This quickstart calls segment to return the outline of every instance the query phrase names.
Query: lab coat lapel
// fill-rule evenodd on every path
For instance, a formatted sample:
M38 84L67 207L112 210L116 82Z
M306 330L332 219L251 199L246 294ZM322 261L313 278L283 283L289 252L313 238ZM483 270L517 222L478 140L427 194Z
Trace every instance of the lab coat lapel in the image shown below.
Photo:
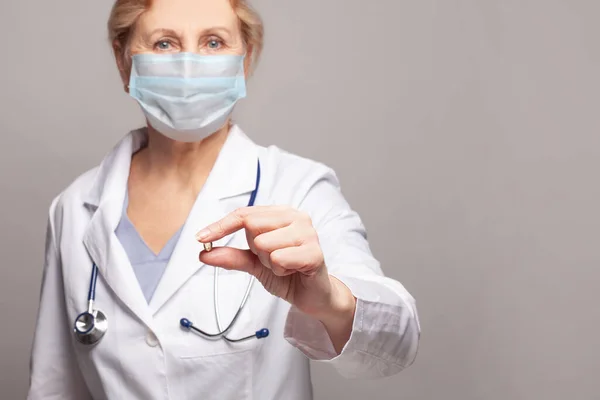
M115 213L121 214L121 204L107 203L98 208L84 237L84 244L92 260L98 265L100 276L120 300L142 321L148 326L152 326L152 316L131 265L126 254L115 233L112 220ZM98 304L102 309L103 296L98 296Z
M87 206L96 209L84 235L83 242L92 260L97 264L101 277L120 300L147 325L151 326L152 317L132 267L125 252L116 235L115 230L121 218L132 155L141 145L145 138L142 130L133 132L124 138L105 159L99 169L95 183L85 202ZM102 300L99 295L98 301L101 307Z
M198 260L202 245L195 240L195 234L204 227L226 215L218 200L211 195L210 190L203 190L199 196L183 228L178 242L162 277L150 302L150 309L153 315L193 276L205 265ZM227 237L216 243L215 246L226 246L231 237Z
M198 231L212 223L217 221L233 210L226 206L226 199L243 194L249 194L254 189L256 181L257 147L241 131L235 124L231 129L227 140L207 180L193 207L162 278L150 302L151 312L155 315L160 309L182 286L205 265L199 261L199 254L203 246L195 240L195 235ZM218 247L225 246L231 241L233 234L213 243Z

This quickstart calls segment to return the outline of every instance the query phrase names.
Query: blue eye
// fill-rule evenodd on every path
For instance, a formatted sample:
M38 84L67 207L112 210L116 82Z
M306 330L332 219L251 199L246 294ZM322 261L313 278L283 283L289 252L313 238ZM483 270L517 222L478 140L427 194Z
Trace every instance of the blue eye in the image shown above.
M217 49L219 48L221 43L217 40L215 39L208 41L208 47L211 49Z
M161 41L157 43L156 46L159 50L169 50L171 46L169 41Z

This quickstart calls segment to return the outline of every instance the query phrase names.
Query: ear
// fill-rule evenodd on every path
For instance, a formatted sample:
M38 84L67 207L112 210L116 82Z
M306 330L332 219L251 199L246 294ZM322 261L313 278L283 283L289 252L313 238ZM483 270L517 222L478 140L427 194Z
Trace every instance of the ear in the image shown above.
M115 58L117 67L123 84L126 92L129 92L128 88L129 82L130 70L131 66L129 64L126 60L126 56L125 51L119 41L115 39L112 44L113 51Z
M245 78L248 79L252 72L251 70L252 66L253 52L253 46L248 46L246 53L246 55L244 61L244 70Z

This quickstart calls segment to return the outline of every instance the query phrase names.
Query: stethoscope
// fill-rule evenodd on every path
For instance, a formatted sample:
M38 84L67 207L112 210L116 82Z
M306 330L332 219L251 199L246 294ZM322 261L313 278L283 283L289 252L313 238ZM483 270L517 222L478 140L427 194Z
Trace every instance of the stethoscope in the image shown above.
M75 321L74 328L75 336L80 343L87 345L92 345L98 342L104 335L108 328L108 322L105 314L101 311L94 308L96 285L98 274L98 269L97 264L93 263L92 273L90 283L88 295L88 310L78 315Z
M108 323L106 315L94 306L96 294L96 286L98 274L98 269L97 264L93 263L88 295L88 310L78 315L74 324L74 333L77 340L81 343L87 345L93 345L99 342L105 334L108 328ZM236 313L227 327L223 330L219 313L218 288L218 282L219 268L215 268L214 273L214 308L218 332L213 334L208 333L198 328L187 318L180 319L180 326L184 329L193 331L210 340L214 340L223 339L231 343L239 342L254 338L259 339L266 338L269 334L269 330L264 328L249 336L237 339L231 339L226 336L229 331L233 328L247 301L256 278L253 276L250 277L244 296ZM260 183L261 172L260 167L260 162L258 162L256 184L255 188L252 192L248 203L248 207L252 207L255 203L256 197Z

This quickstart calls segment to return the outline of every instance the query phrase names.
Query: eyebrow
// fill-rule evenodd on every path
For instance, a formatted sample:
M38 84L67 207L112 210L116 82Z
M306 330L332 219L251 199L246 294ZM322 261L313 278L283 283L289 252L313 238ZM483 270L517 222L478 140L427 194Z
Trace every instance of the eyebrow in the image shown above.
M231 34L231 32L229 28L222 26L214 26L216 27L211 27L204 30L203 33L203 34L214 33L223 32L221 33Z
M159 28L150 32L146 37L152 37L159 33L162 36L173 36L177 37L181 36L179 33L172 29ZM219 32L231 35L231 31L227 27L221 26L216 26L207 28L202 31L202 35L206 35L212 33L219 33Z
M158 28L150 32L147 36L148 37L152 37L159 33L162 35L160 36L179 36L177 32L175 30L162 28Z

